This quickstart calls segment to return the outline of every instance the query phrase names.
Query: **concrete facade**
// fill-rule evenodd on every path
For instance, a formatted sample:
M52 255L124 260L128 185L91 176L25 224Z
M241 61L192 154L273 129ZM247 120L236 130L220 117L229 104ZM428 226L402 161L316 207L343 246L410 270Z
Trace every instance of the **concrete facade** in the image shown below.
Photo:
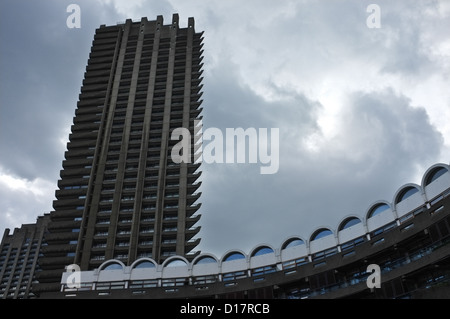
M36 297L32 290L32 284L36 281L35 274L39 270L38 259L42 249L45 245L43 238L49 219L48 214L37 218L36 224L24 224L19 228L15 228L12 234L10 234L10 229L6 229L2 238L0 245L0 299L27 299Z
M315 236L325 230L321 226L304 239L300 236L289 237L278 247L262 244L255 247L247 254L239 250L229 250L220 259L211 254L201 254L191 261L181 256L173 256L161 264L149 258L136 260L134 264L127 266L117 260L108 260L95 270L77 273L80 287L70 287L72 272L65 272L61 279L61 292L47 297L56 298L253 298L301 299L306 298L440 298L450 295L450 167L446 164L435 164L425 172L422 185L406 184L399 188L391 201L375 201L361 217L355 216L345 217L335 229L327 229L328 236ZM367 283L370 273L367 269L369 265L379 265L381 287L369 289ZM376 210L381 205L388 205L388 209ZM359 218L359 223L348 223L355 218Z
M192 137L191 154L194 154L195 122L201 118L202 33L196 33L194 18L189 18L187 28L179 27L178 15L174 14L171 24L165 25L161 15L154 22L145 18L134 22L130 20L114 26L101 26L96 30L64 161L48 229L45 239L48 244L40 261L41 269L36 292L57 291L62 271L66 265L76 263L84 270L96 269L105 261L114 258L129 266L138 258L149 257L161 263L174 254L193 259L198 252L193 251L201 239L195 237L200 229L196 224L200 218L199 210L199 164L192 162L175 163L171 157L172 148L180 141L172 140L171 135L176 128L188 129Z

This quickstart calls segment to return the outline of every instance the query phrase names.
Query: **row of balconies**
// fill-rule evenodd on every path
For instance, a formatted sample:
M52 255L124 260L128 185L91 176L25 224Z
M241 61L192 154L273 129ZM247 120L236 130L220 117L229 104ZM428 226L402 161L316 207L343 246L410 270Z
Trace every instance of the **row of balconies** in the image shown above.
M101 44L105 44L110 43L114 40L118 38L119 34L119 28L116 26L112 27L105 27L101 26L103 27L97 29L93 39L92 43Z
M117 41L112 41L109 43L101 44L97 43L94 41L91 48L91 54L93 54L103 52L110 52L114 53L116 46Z
M145 178L155 178L159 176L159 161L147 161L147 165L145 169ZM167 165L165 175L167 177L174 178L180 176L180 168L179 164L169 162L168 164L174 164L172 165ZM106 166L104 173L106 175L105 179L115 180L118 169L117 163L111 163ZM126 173L131 172L138 172L139 166L139 162L140 156L130 160L127 160L125 170ZM202 171L196 172L200 164L188 164L188 177L200 177ZM91 168L88 166L75 170L69 170L73 173L69 173L68 175L85 175L89 173ZM154 148L150 148L147 153L148 157L152 157L152 152L155 152ZM118 150L112 150L111 155L115 153L120 154L120 149ZM169 151L170 154L170 148Z
M59 244L54 244L41 247L41 251L44 255L45 256L49 256L53 254L63 254L73 252L77 249L77 244L63 243Z
M77 166L77 167L66 165L66 167L63 171L62 169L60 175L63 178L69 178L67 179L74 178L79 178L85 176L90 175L91 171L91 167L89 165L87 166ZM84 148L79 148L73 150L77 151L82 149Z
M93 45L90 56L93 61L90 60L90 64L96 64L94 59L109 56L111 57L110 64L112 61L112 57L114 53L113 49L114 50L116 46L116 41L115 36L113 39L109 40L111 43L102 44L101 42L94 42L95 45ZM203 50L202 49L203 43L201 43L203 39L197 39L199 40L194 40L194 44L193 48L194 54L193 53L194 61L193 59L194 65L200 63L202 59L202 54ZM105 74L100 74L89 72L89 75L96 77L99 75L107 75ZM145 54L145 50L150 49L154 49L151 47L144 47L143 53ZM95 68L88 68L89 71L93 71L97 68L100 68L100 66ZM178 58L182 58L185 57L185 54L181 55L177 55ZM134 61L134 54L130 54L130 58ZM106 68L105 66L105 70L110 70L110 67ZM162 50L159 55L164 54ZM180 47L184 47L181 42ZM169 50L166 54L168 55ZM101 62L105 62L104 60Z
M167 200L174 199L178 199L178 193L179 183L169 181L166 185L166 193L165 197ZM155 181L150 181L144 184L144 194L142 198L145 201L155 201L156 197L150 193L145 194L145 191L151 190L149 191L155 192L159 182ZM190 185L192 184L187 185L187 198L190 203L194 203L199 197L200 199L201 192L196 192L201 183L200 181L199 183ZM110 184L104 182L104 190L103 188L102 193L104 200L100 200L100 204L106 204L113 201L111 196L111 200L107 200L106 196L117 191L114 186L116 182L116 179L111 179L110 182L113 187L107 186ZM125 185L122 190L123 194L128 194L134 197L135 187L137 187L133 184L127 184L125 180ZM80 198L78 194L69 194L71 195L78 196ZM123 197L122 201L126 201L127 199ZM131 178L130 181L134 181Z
M80 109L83 111L81 112L76 112L75 116L73 119L73 123L76 124L95 123L101 121L103 112L97 108L91 108L93 109L89 110L91 112L86 112L85 109Z
M111 59L114 55L115 52L113 47L113 49L106 49L101 50L97 49L95 51L91 51L89 55L90 61L91 59L104 58L109 58Z
M113 37L117 37L117 35L121 26L117 25L113 26L107 26L103 25L99 27L101 28L97 28L94 37L94 39L100 39Z
M70 136L72 141L76 136L76 133L85 134L89 134L95 131L96 131L97 134L100 127L100 119L97 119L99 120L95 122L79 123L75 124L71 126L71 130L72 134Z
M101 92L106 93L107 87L107 83L97 83L93 84L87 84L82 86L81 89L81 93L84 94L90 93L93 92ZM98 64L99 68L100 66L104 66L108 65L104 63L102 64ZM93 69L93 67L89 67L88 65L88 69Z
M78 237L79 233L77 232L65 231L59 231L54 233L48 232L50 233L45 234L45 239L49 246L53 243L55 243L59 244L62 242L67 242L67 243L71 241L78 240Z
M103 88L102 90L82 90L84 91L79 94L79 101L92 99L104 98L106 95L106 90L107 88L103 85L102 84ZM95 71L91 71L89 72L93 72Z
M103 112L103 105L93 105L89 106L85 106L81 108L77 108L75 111L75 116L91 116L93 115L98 116L102 116Z
M120 210L120 216L126 220L132 217L136 209L140 210L142 214L149 214L156 212L156 200L143 200L141 208L136 208L133 200L127 205L127 201L123 201ZM112 201L102 201L100 203L99 214L107 217L111 215L112 211ZM163 209L165 213L170 214L177 214L179 210L178 199L173 202L165 202ZM186 217L189 218L201 207L201 202L196 204L186 204ZM144 216L145 221L153 222L153 220L149 218Z
M52 218L56 219L54 220L61 219L71 219L75 220L75 218L81 218L83 213L83 211L82 210L70 209L64 210L66 209L59 209L56 211L52 211L51 214Z
M143 50L140 59L141 62L139 66L140 70L144 70L148 71L151 67L152 51ZM179 53L176 52L174 59L174 68L185 68L186 64L187 56L185 52ZM168 65L167 64L169 60L169 51L167 54L163 54L160 52L158 56L157 65L157 69L167 69ZM132 67L128 67L133 65L135 60L135 53L126 55L123 64L127 67L123 69L123 72L132 72ZM203 59L201 52L194 55L192 61L192 65L200 64ZM96 70L101 68L100 66L95 68L91 68L88 70ZM179 71L175 73L180 73Z
M86 80L91 79L95 79L101 77L106 77L107 75L108 79L111 73L111 69L101 69L99 70L90 70L89 72L85 72L84 75L84 79Z
M70 190L87 189L90 177L90 175L88 174L83 176L78 177L66 178L59 180L58 181L58 186L61 190L65 189L66 190ZM63 172L64 170L60 171Z
M147 252L151 252L153 244L153 240L148 238L144 238L139 240L137 245L138 253L144 250ZM122 241L119 240L114 247L114 255L119 254L123 254L129 251L130 245L129 241ZM94 259L99 260L97 256L103 256L98 253L103 252L107 246L106 242L96 242L91 249L94 254ZM161 241L161 248L167 248L174 247L177 242L176 237L172 237L170 238L166 238ZM191 249L199 244L200 240L201 239L197 239L186 242L186 247L192 247Z
M73 130L74 126L72 126L72 132L69 136L69 140L72 141L77 139L82 140L94 140L96 141L98 134L99 124L95 124L98 126L96 127L92 127L88 129L83 131L79 129L74 132Z
M52 221L48 224L47 228L50 233L53 232L60 232L67 231L71 232L72 229L80 229L81 223L81 217L79 214L79 219L78 221L78 216L76 217L69 218L65 216L61 216L58 218L52 216Z
M173 208L168 206L178 205L179 196L178 192L166 192L164 197L165 199L165 208ZM133 202L136 200L135 193L135 187L127 189L125 188L122 189L121 202ZM113 189L112 190L102 191L102 195L103 195L100 199L100 204L108 203L108 202L112 203L114 200L114 194L117 191ZM155 192L150 193L144 193L141 199L145 202L155 202L158 198ZM187 205L190 205L200 198L201 192L193 194L187 194ZM72 197L72 200L79 200L78 198Z
M114 48L110 49L105 49L104 47L100 50L99 48L95 48L95 51L91 51L89 54L89 62L94 59L98 59L107 58L112 60L113 56L114 58L114 52L115 54ZM93 49L94 49L94 47L90 48ZM115 48L115 43L114 46Z
M107 85L109 82L110 78L110 74L106 75L106 73L104 76L94 77L84 78L82 84L84 85L82 86L89 85L100 84ZM89 104L88 101L83 101L83 103L78 102L78 107L87 105Z
M87 67L90 66L100 65L105 64L111 64L112 67L113 57L112 55L105 55L104 53L102 54L96 54L92 55L91 53L90 58L89 58Z
M94 46L109 45L117 43L118 34L117 30L116 32L112 32L107 34L99 35L94 35L94 39L92 43L92 46Z

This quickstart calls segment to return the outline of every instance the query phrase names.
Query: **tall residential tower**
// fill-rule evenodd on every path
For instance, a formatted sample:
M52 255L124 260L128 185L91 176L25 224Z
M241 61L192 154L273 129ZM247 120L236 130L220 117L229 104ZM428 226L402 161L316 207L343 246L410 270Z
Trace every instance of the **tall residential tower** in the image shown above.
M196 253L192 250L199 244L200 238L195 239L200 227L195 226L201 216L196 213L199 208L199 163L175 163L171 157L172 148L180 141L171 139L172 130L186 127L191 133L191 152L193 160L195 135L194 122L201 119L202 34L194 31L194 18L189 18L187 27L180 28L178 15L174 13L171 25L163 25L162 15L152 22L143 17L139 22L128 21L112 26L101 25L96 31L66 152L48 229L45 239L48 245L43 250L44 255L40 260L41 271L36 291L56 291L60 289L61 275L67 265L76 263L83 270L96 269L103 261L114 258L130 266L137 258L148 257L160 262L172 255L180 255L192 260Z

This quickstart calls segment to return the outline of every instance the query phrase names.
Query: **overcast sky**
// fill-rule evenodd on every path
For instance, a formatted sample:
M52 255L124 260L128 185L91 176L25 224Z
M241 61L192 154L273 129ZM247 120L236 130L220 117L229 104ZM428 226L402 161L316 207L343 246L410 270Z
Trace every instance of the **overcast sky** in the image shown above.
M171 23L173 13L179 13L181 27L186 27L189 16L196 19L196 31L204 31L204 128L279 128L279 171L272 175L260 175L260 164L203 164L201 208L201 250L221 257L227 250L238 249L248 252L259 243L266 243L277 249L287 237L297 235L307 239L316 228L326 226L334 230L347 215L364 216L370 205L378 200L392 201L395 192L406 183L420 183L425 170L435 163L450 163L450 1L308 0L239 0L70 0L0 0L0 231L36 221L37 216L52 210L52 204L95 29L102 24L113 25L128 18L155 20L157 15L163 15L166 24ZM65 21L70 14L66 10L70 3L79 4L81 11L81 28L68 28ZM374 12L366 10L374 2L380 10L380 28L368 28L367 21Z

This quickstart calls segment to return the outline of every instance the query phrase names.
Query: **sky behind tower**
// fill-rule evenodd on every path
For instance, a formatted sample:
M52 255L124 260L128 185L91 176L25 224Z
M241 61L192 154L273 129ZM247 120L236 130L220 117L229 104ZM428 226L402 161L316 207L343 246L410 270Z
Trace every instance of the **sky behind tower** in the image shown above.
M276 174L260 175L260 164L203 164L200 231L202 242L198 248L221 257L227 250L238 249L247 252L263 242L277 249L287 237L296 235L306 239L318 228L324 226L334 230L345 217L353 215L363 218L370 205L378 200L392 201L395 192L406 183L420 184L423 174L433 164L450 162L450 143L450 1L420 1L336 0L248 0L244 1L224 0L1 0L0 8L0 230L35 222L37 216L52 210L52 204L95 29L102 24L113 25L129 18L138 21L142 16L154 21L161 14L168 25L174 12L180 14L180 27L186 27L189 16L195 18L197 32L204 31L203 128L279 128L279 169ZM67 19L72 13L66 10L71 3L80 7L80 28L68 28Z

